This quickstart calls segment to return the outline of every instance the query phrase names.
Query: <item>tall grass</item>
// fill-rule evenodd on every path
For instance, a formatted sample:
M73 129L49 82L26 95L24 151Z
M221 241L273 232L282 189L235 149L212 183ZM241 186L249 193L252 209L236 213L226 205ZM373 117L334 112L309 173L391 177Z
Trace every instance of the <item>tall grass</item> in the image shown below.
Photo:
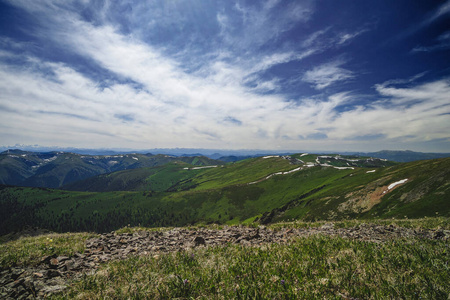
M196 248L188 251L139 257L133 257L123 261L115 261L103 266L95 275L84 277L63 294L54 297L61 299L76 297L80 299L285 299L313 299L317 298L336 299L350 298L371 299L398 298L447 299L450 288L450 275L448 263L449 245L444 241L422 240L394 240L382 244L316 235L296 240L288 245L271 244L254 247L245 247L237 245L230 245L208 248Z

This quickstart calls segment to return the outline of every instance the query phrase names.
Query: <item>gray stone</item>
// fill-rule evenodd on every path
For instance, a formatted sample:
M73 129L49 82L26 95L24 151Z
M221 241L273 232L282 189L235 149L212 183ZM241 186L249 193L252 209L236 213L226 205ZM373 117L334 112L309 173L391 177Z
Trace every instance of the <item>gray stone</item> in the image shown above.
M67 286L65 285L56 285L52 286L47 286L42 289L41 292L46 295L62 292L63 290L67 288Z
M196 236L198 237L195 237L193 241L196 247L197 246L202 245L206 245L206 242L204 238L200 236Z
M59 263L66 261L70 259L68 256L58 256L57 258L58 262L61 262Z
M10 270L12 271L11 274L11 278L14 280L18 279L25 271L24 269L15 268L15 269Z
M59 262L57 258L52 258L50 259L48 264L50 268L55 269L58 267Z
M47 278L51 278L58 277L62 276L62 273L60 271L53 269L48 269L45 273L45 277Z

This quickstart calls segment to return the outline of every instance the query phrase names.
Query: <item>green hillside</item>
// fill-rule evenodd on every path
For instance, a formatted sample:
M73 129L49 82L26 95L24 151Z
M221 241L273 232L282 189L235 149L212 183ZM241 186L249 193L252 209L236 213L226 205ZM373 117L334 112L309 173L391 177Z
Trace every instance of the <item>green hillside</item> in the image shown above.
M48 152L44 153L36 152L30 152L18 150L9 150L4 152L0 153L0 184L37 187L58 188L65 185L91 177L98 175L122 170L135 169L165 165L171 162L178 161L200 166L217 164L217 161L202 156L188 157L178 157L166 155L138 154L102 155L85 155L63 152Z
M325 181L321 189L312 195L301 199L295 199L285 207L271 212L274 217L271 221L299 218L306 220L323 219L364 218L416 217L440 215L449 215L450 205L450 158L436 160L418 161L374 170L358 169L330 183ZM388 189L390 185L405 179L408 181Z
M253 222L267 223L292 219L309 220L340 220L350 218L393 218L436 216L450 216L450 158L415 162L375 168L333 166L326 162L312 164L317 158L306 163L305 155L301 157L278 157L256 158L229 164L201 168L180 162L157 167L123 171L95 177L90 186L88 181L72 186L96 192L58 190L3 186L0 192L0 215L2 234L28 225L60 231L95 231L106 232L129 224L153 227L164 226L180 226L199 223L216 223L231 224Z
M288 171L295 168L288 160L280 157L274 157L269 159L255 158L244 160L234 163L205 166L195 166L191 164L180 162L176 162L165 165L152 168L146 168L116 172L98 176L74 183L63 187L63 189L69 190L86 191L114 191L118 190L137 191L167 191L171 192L192 189L196 190L215 189L232 185L245 184L262 179L271 174L278 172Z
M181 162L175 162L161 166L149 168L142 168L129 170L125 170L112 173L104 174L76 182L62 187L63 190L86 191L96 192L119 191L154 191L159 192L168 190L173 186L185 181L203 171L203 169L194 170L184 169L195 166Z
M62 187L62 189L68 190L100 192L105 191L163 191L202 190L222 188L232 185L255 183L264 181L267 177L281 175L277 173L307 168L314 166L334 167L344 169L351 169L355 167L371 167L375 168L396 165L392 162L378 159L351 157L342 157L338 155L328 156L320 156L312 154L305 155L277 156L271 156L256 158L251 158L232 163L211 165L200 167L178 162L154 168L145 168L111 173L97 176Z
M41 162L51 157L51 156L43 154L39 155L29 155L27 151L15 150L11 151L4 152L0 154L0 183L3 184L19 185L34 174L36 166Z

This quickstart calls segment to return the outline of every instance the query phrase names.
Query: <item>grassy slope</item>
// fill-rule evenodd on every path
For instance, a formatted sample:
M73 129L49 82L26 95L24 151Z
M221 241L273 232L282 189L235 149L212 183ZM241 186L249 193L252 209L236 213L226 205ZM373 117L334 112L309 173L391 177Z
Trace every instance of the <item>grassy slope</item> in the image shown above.
M260 158L254 158L248 159L231 164L225 165L221 168L210 169L195 178L195 183L199 186L194 189L198 190L213 189L221 188L233 185L245 184L251 182L261 179L271 174L278 172L291 170L295 168L295 166L289 164L288 160L278 157L266 158L268 159Z
M434 216L438 210L442 216L448 216L450 211L448 200L450 194L449 185L450 159L416 162L377 169L372 173L367 173L369 169L341 170L325 167L313 167L285 175L278 175L251 185L245 184L279 171L292 169L297 167L280 158L262 159L258 158L209 169L187 170L183 164L174 164L152 170L144 175L146 190L137 192L124 191L100 193L72 192L42 189L6 188L0 191L3 218L2 229L9 230L27 222L58 231L77 230L107 231L127 224L151 226L179 226L200 222L216 222L232 224L239 222L249 222L270 212L274 212L271 222L289 219L302 219L306 220L387 217L411 217ZM406 177L410 180L380 198L380 202L366 211L355 203L343 207L341 203L351 203L353 198L361 197ZM177 192L163 192L168 189ZM143 169L138 172L148 172Z
M294 168L287 160L280 158L263 159L259 158L249 159L229 164L219 165L215 164L216 168L195 169L197 161L190 159L192 161L170 163L166 165L154 168L145 168L134 170L129 170L102 175L66 186L68 190L89 191L135 190L160 191L173 191L191 189L200 190L215 189L231 185L248 183L263 178L272 173L289 170Z
M448 246L446 241L419 239L398 239L379 243L318 235L298 239L284 245L272 244L253 247L230 245L207 248L201 247L174 253L157 253L106 263L93 275L85 276L71 283L68 290L52 299L93 299L116 298L122 299L153 298L211 299L248 298L275 299L312 299L319 298L336 299L349 298L370 299L391 298L446 299L450 288L450 276L448 270ZM70 255L84 251L84 242L94 235L83 233L53 234L25 238L0 244L0 264L4 267L34 265L45 255ZM449 228L449 218L427 218L419 220L383 220L376 223L405 225L412 228ZM295 222L272 225L281 230L288 228L318 226L322 223L304 223ZM338 222L335 226L357 226L362 222L354 220L350 222ZM134 228L125 228L118 231L129 232Z
M103 168L99 166L91 165L82 160L79 155L69 153L63 156L59 156L53 161L39 168L35 174L24 181L22 185L29 186L44 186L53 188L57 188L69 182L86 178L104 172Z
M137 169L120 171L97 176L73 183L63 187L64 190L85 191L101 192L114 191L154 191L158 192L167 190L179 182L186 180L195 175L202 170L185 170L184 167L192 167L192 165L180 162L175 162L162 166L147 168L141 168Z
M19 184L23 182L27 178L33 174L30 167L35 164L35 159L31 158L29 162L25 161L18 160L13 157L6 155L0 155L0 184Z
M330 299L355 298L362 299L401 298L405 297L429 299L447 299L450 279L446 264L446 254L447 248L444 241L408 241L402 240L379 244L332 237L313 236L292 242L288 245L274 244L257 248L232 245L152 256L137 257L111 263L103 267L96 275L83 278L62 295L54 298L71 298L75 297L89 299L118 298L135 298L230 299L308 299L325 298Z
M445 216L449 216L450 204L448 200L450 196L450 159L437 159L439 160L421 161L398 165L392 167L377 169L372 173L367 173L367 169L361 169L350 172L353 176L345 176L308 198L310 202L301 204L287 211L283 218L297 218L307 216L307 219L323 218L363 217L367 218L382 217L410 217L433 216L437 212ZM354 208L349 210L340 210L338 205L349 199L351 194L358 194L362 197L369 193L373 193L376 188L382 187L404 179L409 179L406 183L397 187L383 196L380 203L374 206L370 211L364 212Z
M435 160L423 161L408 163L402 168L399 167L386 170L386 173L392 174L393 179L398 180L408 178L410 181L394 190L385 197L384 201L377 206L371 214L367 214L368 217L376 216L385 217L401 217L406 215L413 218L425 215L440 215L448 216L450 209L450 159L437 159ZM420 197L420 201L416 200Z

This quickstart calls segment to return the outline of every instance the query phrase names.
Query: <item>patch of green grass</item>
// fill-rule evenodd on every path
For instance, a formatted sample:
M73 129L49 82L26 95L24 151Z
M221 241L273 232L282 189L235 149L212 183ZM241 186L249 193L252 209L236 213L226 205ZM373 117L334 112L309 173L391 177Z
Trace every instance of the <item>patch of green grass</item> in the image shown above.
M163 227L151 228L139 226L131 227L127 226L114 231L116 234L133 233L143 231L147 231L151 232L158 231L158 232L163 231L168 231L174 228L172 227Z
M278 157L264 159L262 158L255 158L243 160L232 164L227 164L222 167L208 169L203 172L194 178L192 180L198 185L195 190L216 189L241 184L245 184L264 178L269 175L278 172L291 170L297 167L290 164L288 160Z
M272 244L255 247L246 247L235 245L207 248L197 248L188 251L140 257L133 257L123 261L117 261L104 265L94 276L86 276L81 280L74 283L71 288L55 298L102 299L106 298L121 299L300 299L313 299L322 298L331 299L354 298L367 299L398 298L447 299L450 288L450 274L448 270L448 245L443 241L421 240L394 240L382 244L345 239L338 237L312 236L294 241L287 245Z
M305 162L309 162L314 163L316 161L317 155L315 154L305 154L307 155L301 154L294 154L289 156L299 159Z
M425 217L426 218L414 219L396 219L394 218L390 219L368 220L357 220L357 219L337 221L325 221L307 222L301 221L281 222L269 225L268 227L275 230L289 228L315 228L320 227L326 224L333 223L335 228L347 228L356 227L364 223L368 223L378 225L393 225L399 227L418 229L418 228L427 229L439 229L450 230L450 218L446 217L433 217L429 218Z
M44 256L53 255L62 255L71 256L75 254L76 252L83 253L85 249L85 241L90 238L97 235L90 233L74 233L58 234L47 234L35 237L26 237L0 244L0 269L4 269L5 267L29 265L37 265Z

